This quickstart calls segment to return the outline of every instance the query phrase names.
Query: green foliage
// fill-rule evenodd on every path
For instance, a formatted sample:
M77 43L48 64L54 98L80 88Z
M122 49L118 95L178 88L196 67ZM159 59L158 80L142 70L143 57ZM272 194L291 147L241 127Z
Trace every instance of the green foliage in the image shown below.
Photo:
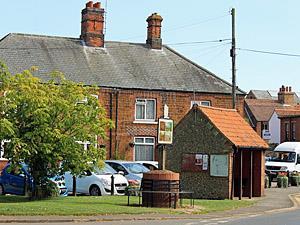
M73 175L77 175L90 168L95 164L101 163L105 156L105 149L99 147L98 141L106 139L105 130L113 124L106 117L104 108L100 105L98 99L92 94L97 95L99 90L95 87L86 87L82 84L73 82L65 79L62 73L58 72L53 72L48 79L48 81L43 81L31 74L34 72L38 72L36 67L15 75L10 73L5 65L0 63L0 140L11 140L5 146L5 157L10 159L13 164L22 161L28 164L37 186L41 186L48 182L48 178L52 176L69 170ZM83 149L83 145L78 143L78 141L86 142L90 143L88 151Z

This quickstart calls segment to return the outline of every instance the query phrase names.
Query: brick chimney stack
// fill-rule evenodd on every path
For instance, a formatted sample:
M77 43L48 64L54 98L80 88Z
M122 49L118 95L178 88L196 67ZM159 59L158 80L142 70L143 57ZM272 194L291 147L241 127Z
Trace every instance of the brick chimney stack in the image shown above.
M283 84L282 86L279 90L278 95L278 99L279 103L286 105L294 105L296 104L294 95L296 94L293 91L292 93L292 89L289 85L289 87L285 87Z
M148 22L148 27L147 38L146 43L153 49L160 49L162 48L161 29L161 23L163 20L163 19L159 14L155 13L154 13L148 17L146 21Z
M101 3L97 2L93 4L93 1L88 1L90 2L86 3L86 8L82 10L81 34L80 37L85 43L87 46L94 47L104 47L104 10L105 9L101 8Z

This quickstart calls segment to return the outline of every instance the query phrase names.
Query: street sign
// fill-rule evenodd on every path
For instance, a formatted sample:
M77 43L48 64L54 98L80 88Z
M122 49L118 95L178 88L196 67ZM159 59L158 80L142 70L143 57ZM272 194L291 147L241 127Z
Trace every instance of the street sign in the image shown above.
M169 119L159 119L158 124L158 144L172 144L173 138L173 120Z

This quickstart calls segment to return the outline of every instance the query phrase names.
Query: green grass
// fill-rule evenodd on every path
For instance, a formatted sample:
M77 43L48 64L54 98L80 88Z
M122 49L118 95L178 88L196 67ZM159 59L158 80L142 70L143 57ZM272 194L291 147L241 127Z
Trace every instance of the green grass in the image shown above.
M178 209L142 207L138 206L138 197L130 197L130 206L127 206L127 196L104 196L96 197L86 196L53 198L44 200L34 201L28 201L24 196L0 196L0 215L87 215L97 215L130 214L142 214L157 213L170 214L199 213L205 213L217 211L221 211L233 209L241 207L247 207L253 204L255 201L244 200L240 201L236 200L195 200L195 206L192 210L189 206L189 200L184 200L184 207Z

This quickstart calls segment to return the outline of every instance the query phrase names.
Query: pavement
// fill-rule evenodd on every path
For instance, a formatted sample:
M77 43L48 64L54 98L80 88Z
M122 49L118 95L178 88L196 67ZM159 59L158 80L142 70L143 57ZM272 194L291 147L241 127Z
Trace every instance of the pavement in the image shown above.
M290 187L288 188L272 188L266 189L265 197L257 198L253 198L256 202L256 204L250 207L236 209L230 211L216 212L205 214L198 215L192 214L180 214L176 215L164 214L150 214L128 215L109 215L87 216L0 216L0 223L47 223L80 222L113 221L146 220L160 220L183 219L209 219L218 218L241 217L253 216L258 215L265 214L269 213L269 214L293 210L300 208L300 187Z

